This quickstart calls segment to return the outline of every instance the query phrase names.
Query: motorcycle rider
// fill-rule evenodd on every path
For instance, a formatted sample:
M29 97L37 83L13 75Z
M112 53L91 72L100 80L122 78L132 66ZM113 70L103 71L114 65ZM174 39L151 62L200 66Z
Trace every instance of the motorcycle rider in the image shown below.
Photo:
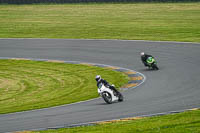
M148 62L147 64L147 59L150 57L155 58L151 55L145 54L146 53L142 52L140 53L142 62L143 62L144 66L148 66L149 68Z
M117 89L112 85L109 84L106 80L102 79L100 75L97 75L95 78L95 79L97 82L97 87L98 87L100 83L104 84L105 86L114 91L114 95L118 95L119 93Z

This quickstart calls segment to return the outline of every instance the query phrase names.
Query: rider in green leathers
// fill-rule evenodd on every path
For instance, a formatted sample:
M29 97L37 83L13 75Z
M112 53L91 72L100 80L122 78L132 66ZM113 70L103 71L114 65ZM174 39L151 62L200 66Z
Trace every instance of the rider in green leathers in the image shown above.
M149 66L147 62L147 59L150 57L155 58L151 55L145 54L146 53L142 52L139 54L141 55L141 59L143 63L145 66Z

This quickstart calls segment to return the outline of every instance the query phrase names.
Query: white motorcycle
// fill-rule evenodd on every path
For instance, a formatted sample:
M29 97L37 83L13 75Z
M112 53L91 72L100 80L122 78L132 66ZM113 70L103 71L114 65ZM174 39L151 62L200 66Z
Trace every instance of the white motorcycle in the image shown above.
M119 92L113 92L115 91L108 88L110 87L103 85L105 84L101 83L98 85L98 92L102 98L103 98L106 103L111 104L114 102L119 101L119 102L123 101L123 95Z

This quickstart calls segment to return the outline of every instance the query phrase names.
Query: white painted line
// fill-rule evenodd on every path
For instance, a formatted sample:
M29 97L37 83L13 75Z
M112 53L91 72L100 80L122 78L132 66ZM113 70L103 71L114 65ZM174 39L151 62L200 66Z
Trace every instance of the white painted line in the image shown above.
M179 43L184 44L200 44L199 42L186 42L170 41L158 41L154 40L156 41L150 40L129 40L113 39L69 39L71 38L67 39L51 38L0 38L0 40L9 40L7 39L12 40L73 40L71 41L75 40L74 41L78 40L85 41L83 40L90 41L119 41L134 42L153 42L157 43L158 42L162 43L162 42L166 43L164 42L169 43L177 43L181 44Z

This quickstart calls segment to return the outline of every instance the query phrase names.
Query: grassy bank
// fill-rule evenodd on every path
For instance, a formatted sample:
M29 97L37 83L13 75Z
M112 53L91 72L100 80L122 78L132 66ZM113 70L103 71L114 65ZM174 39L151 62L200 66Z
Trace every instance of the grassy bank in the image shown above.
M145 40L179 41L200 42L200 2L194 3L146 3L124 4L74 4L52 5L0 5L0 38L81 38L104 39L122 39Z
M33 133L134 133L132 132L141 133L199 133L200 131L200 110L195 110L197 111L189 111L177 114L174 114L162 116L151 117L135 120L128 121L124 122L123 121L109 124L102 124L94 126L80 127L63 129L55 130L49 130L45 131L35 132Z
M71 103L90 99L98 97L96 83L94 77L98 74L102 75L106 79L111 83L115 84L117 88L121 86L128 82L128 76L119 72L114 71L107 69L92 66L69 64L37 61L15 60L0 60L0 114L20 111L36 109Z

